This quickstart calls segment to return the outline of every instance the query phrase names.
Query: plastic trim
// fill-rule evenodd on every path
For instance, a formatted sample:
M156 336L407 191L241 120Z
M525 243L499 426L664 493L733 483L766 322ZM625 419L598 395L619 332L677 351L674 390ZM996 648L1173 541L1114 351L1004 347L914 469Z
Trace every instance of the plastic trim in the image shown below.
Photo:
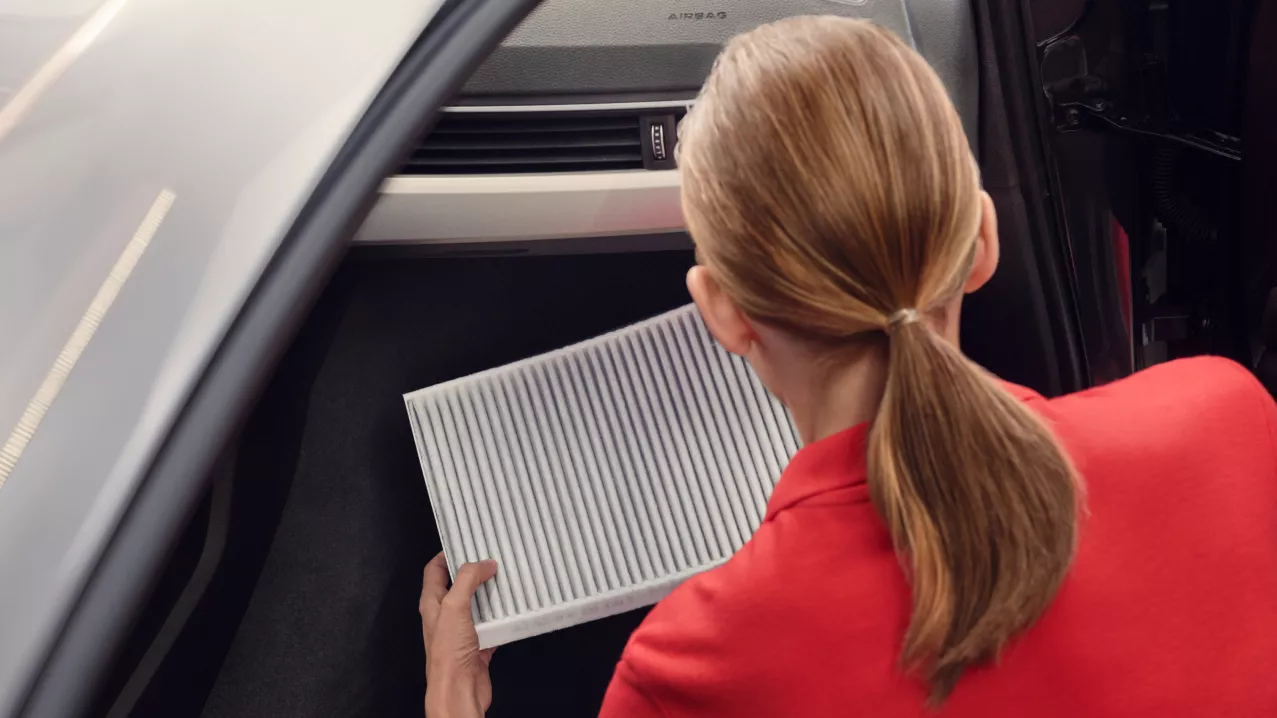
M354 240L360 244L420 244L465 243L683 232L679 176L676 170L628 171L545 174L459 176L395 176L384 182L379 202Z

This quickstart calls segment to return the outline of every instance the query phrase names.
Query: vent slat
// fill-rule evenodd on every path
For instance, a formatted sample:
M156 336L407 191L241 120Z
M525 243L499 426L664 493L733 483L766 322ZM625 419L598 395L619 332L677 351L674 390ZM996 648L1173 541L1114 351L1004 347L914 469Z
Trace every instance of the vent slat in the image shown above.
M716 346L693 308L688 307L567 349L410 394L405 397L431 502L451 569L480 558L496 558L504 569L478 592L473 608L481 647L493 646L655 603L688 576L720 564L744 543L761 522L775 480L798 446L793 422L744 363Z
M593 118L586 119L554 118L524 115L519 118L491 118L483 116L449 116L439 122L431 134L440 135L456 135L506 133L583 133L636 130L641 126L638 116Z
M642 119L636 111L601 113L446 113L433 130L415 149L399 172L406 174L435 175L532 173L640 169L644 167Z
M518 150L533 149L570 149L609 148L613 147L632 148L637 152L642 143L636 133L608 133L572 135L521 135L495 134L463 138L456 138L444 136L431 136L424 141L414 155L428 155L442 151Z
M515 148L497 151L483 149L467 150L458 150L418 151L408 162L413 163L426 163L439 161L449 163L456 161L499 163L531 163L543 161L569 161L584 160L607 161L626 161L642 157L638 148L618 147L590 148L536 148Z
M479 168L498 166L547 166L577 164L620 164L642 159L638 154L614 153L603 155L574 155L558 157L541 155L513 156L438 157L412 158L405 167L423 168L467 166L474 166Z

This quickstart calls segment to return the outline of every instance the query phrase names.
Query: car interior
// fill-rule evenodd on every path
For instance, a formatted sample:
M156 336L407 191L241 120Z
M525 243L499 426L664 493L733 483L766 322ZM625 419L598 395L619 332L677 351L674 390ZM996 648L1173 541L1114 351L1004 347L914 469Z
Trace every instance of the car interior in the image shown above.
M391 178L247 418L209 476L207 492L99 689L92 713L106 716L421 715L425 678L417 603L423 566L440 547L401 395L407 392L565 346L688 303L683 277L695 258L682 222L674 157L678 120L689 110L723 40L753 25L795 14L832 13L869 18L903 35L937 68L963 118L1000 220L1003 257L995 280L963 305L963 349L1004 379L1055 395L1112 381L1150 364L1200 353L1230 355L1277 388L1277 361L1264 352L1277 335L1277 308L1264 312L1274 284L1268 204L1274 183L1273 138L1273 11L1248 0L1031 0L807 0L785 3L739 0L701 7L611 0L583 15L578 2L547 0L503 43L439 117L423 121L422 139ZM646 612L640 610L503 646L491 665L495 694L491 715L594 716L626 639Z

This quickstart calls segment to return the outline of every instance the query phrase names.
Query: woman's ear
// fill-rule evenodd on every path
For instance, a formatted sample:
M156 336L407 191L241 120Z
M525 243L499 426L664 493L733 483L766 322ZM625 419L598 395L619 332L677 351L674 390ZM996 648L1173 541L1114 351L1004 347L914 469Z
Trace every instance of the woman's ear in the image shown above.
M732 353L743 356L748 352L755 340L755 332L747 317L726 294L708 269L699 265L690 269L687 275L687 283L688 289L708 329L723 348Z
M991 198L987 193L981 191L981 218L974 258L970 273L963 287L964 293L972 293L984 286L993 276L997 268L1000 257L1000 248L998 235L996 211Z

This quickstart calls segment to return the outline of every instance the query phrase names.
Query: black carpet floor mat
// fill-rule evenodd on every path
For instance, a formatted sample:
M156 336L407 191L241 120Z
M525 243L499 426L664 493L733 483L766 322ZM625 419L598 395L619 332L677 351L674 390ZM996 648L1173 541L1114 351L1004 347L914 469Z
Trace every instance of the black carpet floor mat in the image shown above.
M417 604L422 566L440 548L401 396L405 392L553 349L687 303L683 274L693 260L688 252L514 258L348 261L341 268L259 406L240 444L239 478L286 481L287 495L260 571L204 707L205 716L421 716L424 690L424 664ZM496 696L490 716L594 716L618 656L644 612L639 611L502 647L491 664Z

